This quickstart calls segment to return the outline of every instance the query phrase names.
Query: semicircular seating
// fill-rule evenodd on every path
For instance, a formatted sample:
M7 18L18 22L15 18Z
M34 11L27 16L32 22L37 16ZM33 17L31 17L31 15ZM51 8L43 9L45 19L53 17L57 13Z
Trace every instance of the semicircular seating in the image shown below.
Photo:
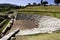
M40 33L52 33L54 31L60 30L60 19L48 16L44 16L35 14L36 15L28 14L21 14L16 18L20 18L20 20L30 20L38 24L38 27L36 28L31 29L27 30L20 30L20 32L16 35L27 35ZM21 15L22 15L22 16L21 17Z

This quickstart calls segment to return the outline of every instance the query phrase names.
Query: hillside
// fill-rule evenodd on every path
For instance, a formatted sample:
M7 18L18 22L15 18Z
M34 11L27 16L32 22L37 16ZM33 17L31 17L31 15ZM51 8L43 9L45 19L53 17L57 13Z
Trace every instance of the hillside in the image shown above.
M23 9L19 9L19 11L45 11L56 12L60 12L60 6L45 6L47 7L41 6L29 6Z
M60 16L60 6L45 6L47 7L41 6L27 6L29 7L24 7L26 8L22 9L21 8L17 10L19 14L20 13L24 13L29 14L27 13L33 14L37 14L44 15L51 16L55 17L60 18L59 14Z
M5 3L1 4L0 3L0 7L16 7L17 5Z
M7 12L8 11L12 11L10 10L15 9L19 6L13 4L5 3L1 4L0 5L0 13L6 14Z

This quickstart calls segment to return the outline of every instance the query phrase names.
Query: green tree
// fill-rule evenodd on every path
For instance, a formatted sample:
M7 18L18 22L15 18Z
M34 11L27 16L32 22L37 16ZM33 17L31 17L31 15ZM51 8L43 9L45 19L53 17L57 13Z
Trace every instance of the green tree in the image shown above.
M34 3L33 3L34 6L38 4Z
M43 2L43 1L44 0L41 0L41 6Z
M38 3L38 7L39 6L42 4Z
M29 6L32 4L28 3L28 7Z
M60 0L54 0L54 3L58 5L59 5L60 1Z
M46 6L48 3L49 2L46 1L42 2L42 5Z

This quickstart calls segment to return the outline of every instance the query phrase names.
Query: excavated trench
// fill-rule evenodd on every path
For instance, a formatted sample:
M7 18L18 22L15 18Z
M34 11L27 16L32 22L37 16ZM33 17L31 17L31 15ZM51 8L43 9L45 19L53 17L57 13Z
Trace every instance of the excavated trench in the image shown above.
M60 30L60 19L52 17L39 15L35 14L34 15L30 14L17 14L16 16L16 20L12 26L9 32L10 32L18 28L20 29L20 31L17 35L17 36L20 35L27 35L40 33L52 33L54 31Z

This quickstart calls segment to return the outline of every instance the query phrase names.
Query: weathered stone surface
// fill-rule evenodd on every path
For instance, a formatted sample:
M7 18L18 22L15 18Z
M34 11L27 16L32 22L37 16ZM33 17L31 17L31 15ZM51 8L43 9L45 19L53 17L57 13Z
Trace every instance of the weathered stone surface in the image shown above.
M17 15L17 21L14 22L17 22L17 24L19 24L20 25L20 27L18 25L17 26L14 26L12 28L17 28L18 27L20 28L20 32L17 35L29 35L29 34L37 34L37 33L53 33L53 31L57 31L57 30L60 30L60 19L57 18L54 18L54 17L49 17L49 16L42 16L42 15L37 15L37 14L33 15L32 14L19 14L19 15ZM24 27L23 24L26 23ZM24 30L21 30L21 27L22 27L22 29L24 29ZM20 20L19 22L18 20ZM22 22L21 20L23 20ZM27 22L29 22L27 23ZM17 21L18 21L18 22ZM29 25L28 24L29 24ZM28 26L27 25L28 25ZM23 26L23 27L22 26ZM25 28L25 29L24 28ZM27 29L26 29L27 28ZM30 28L30 29L29 29Z

